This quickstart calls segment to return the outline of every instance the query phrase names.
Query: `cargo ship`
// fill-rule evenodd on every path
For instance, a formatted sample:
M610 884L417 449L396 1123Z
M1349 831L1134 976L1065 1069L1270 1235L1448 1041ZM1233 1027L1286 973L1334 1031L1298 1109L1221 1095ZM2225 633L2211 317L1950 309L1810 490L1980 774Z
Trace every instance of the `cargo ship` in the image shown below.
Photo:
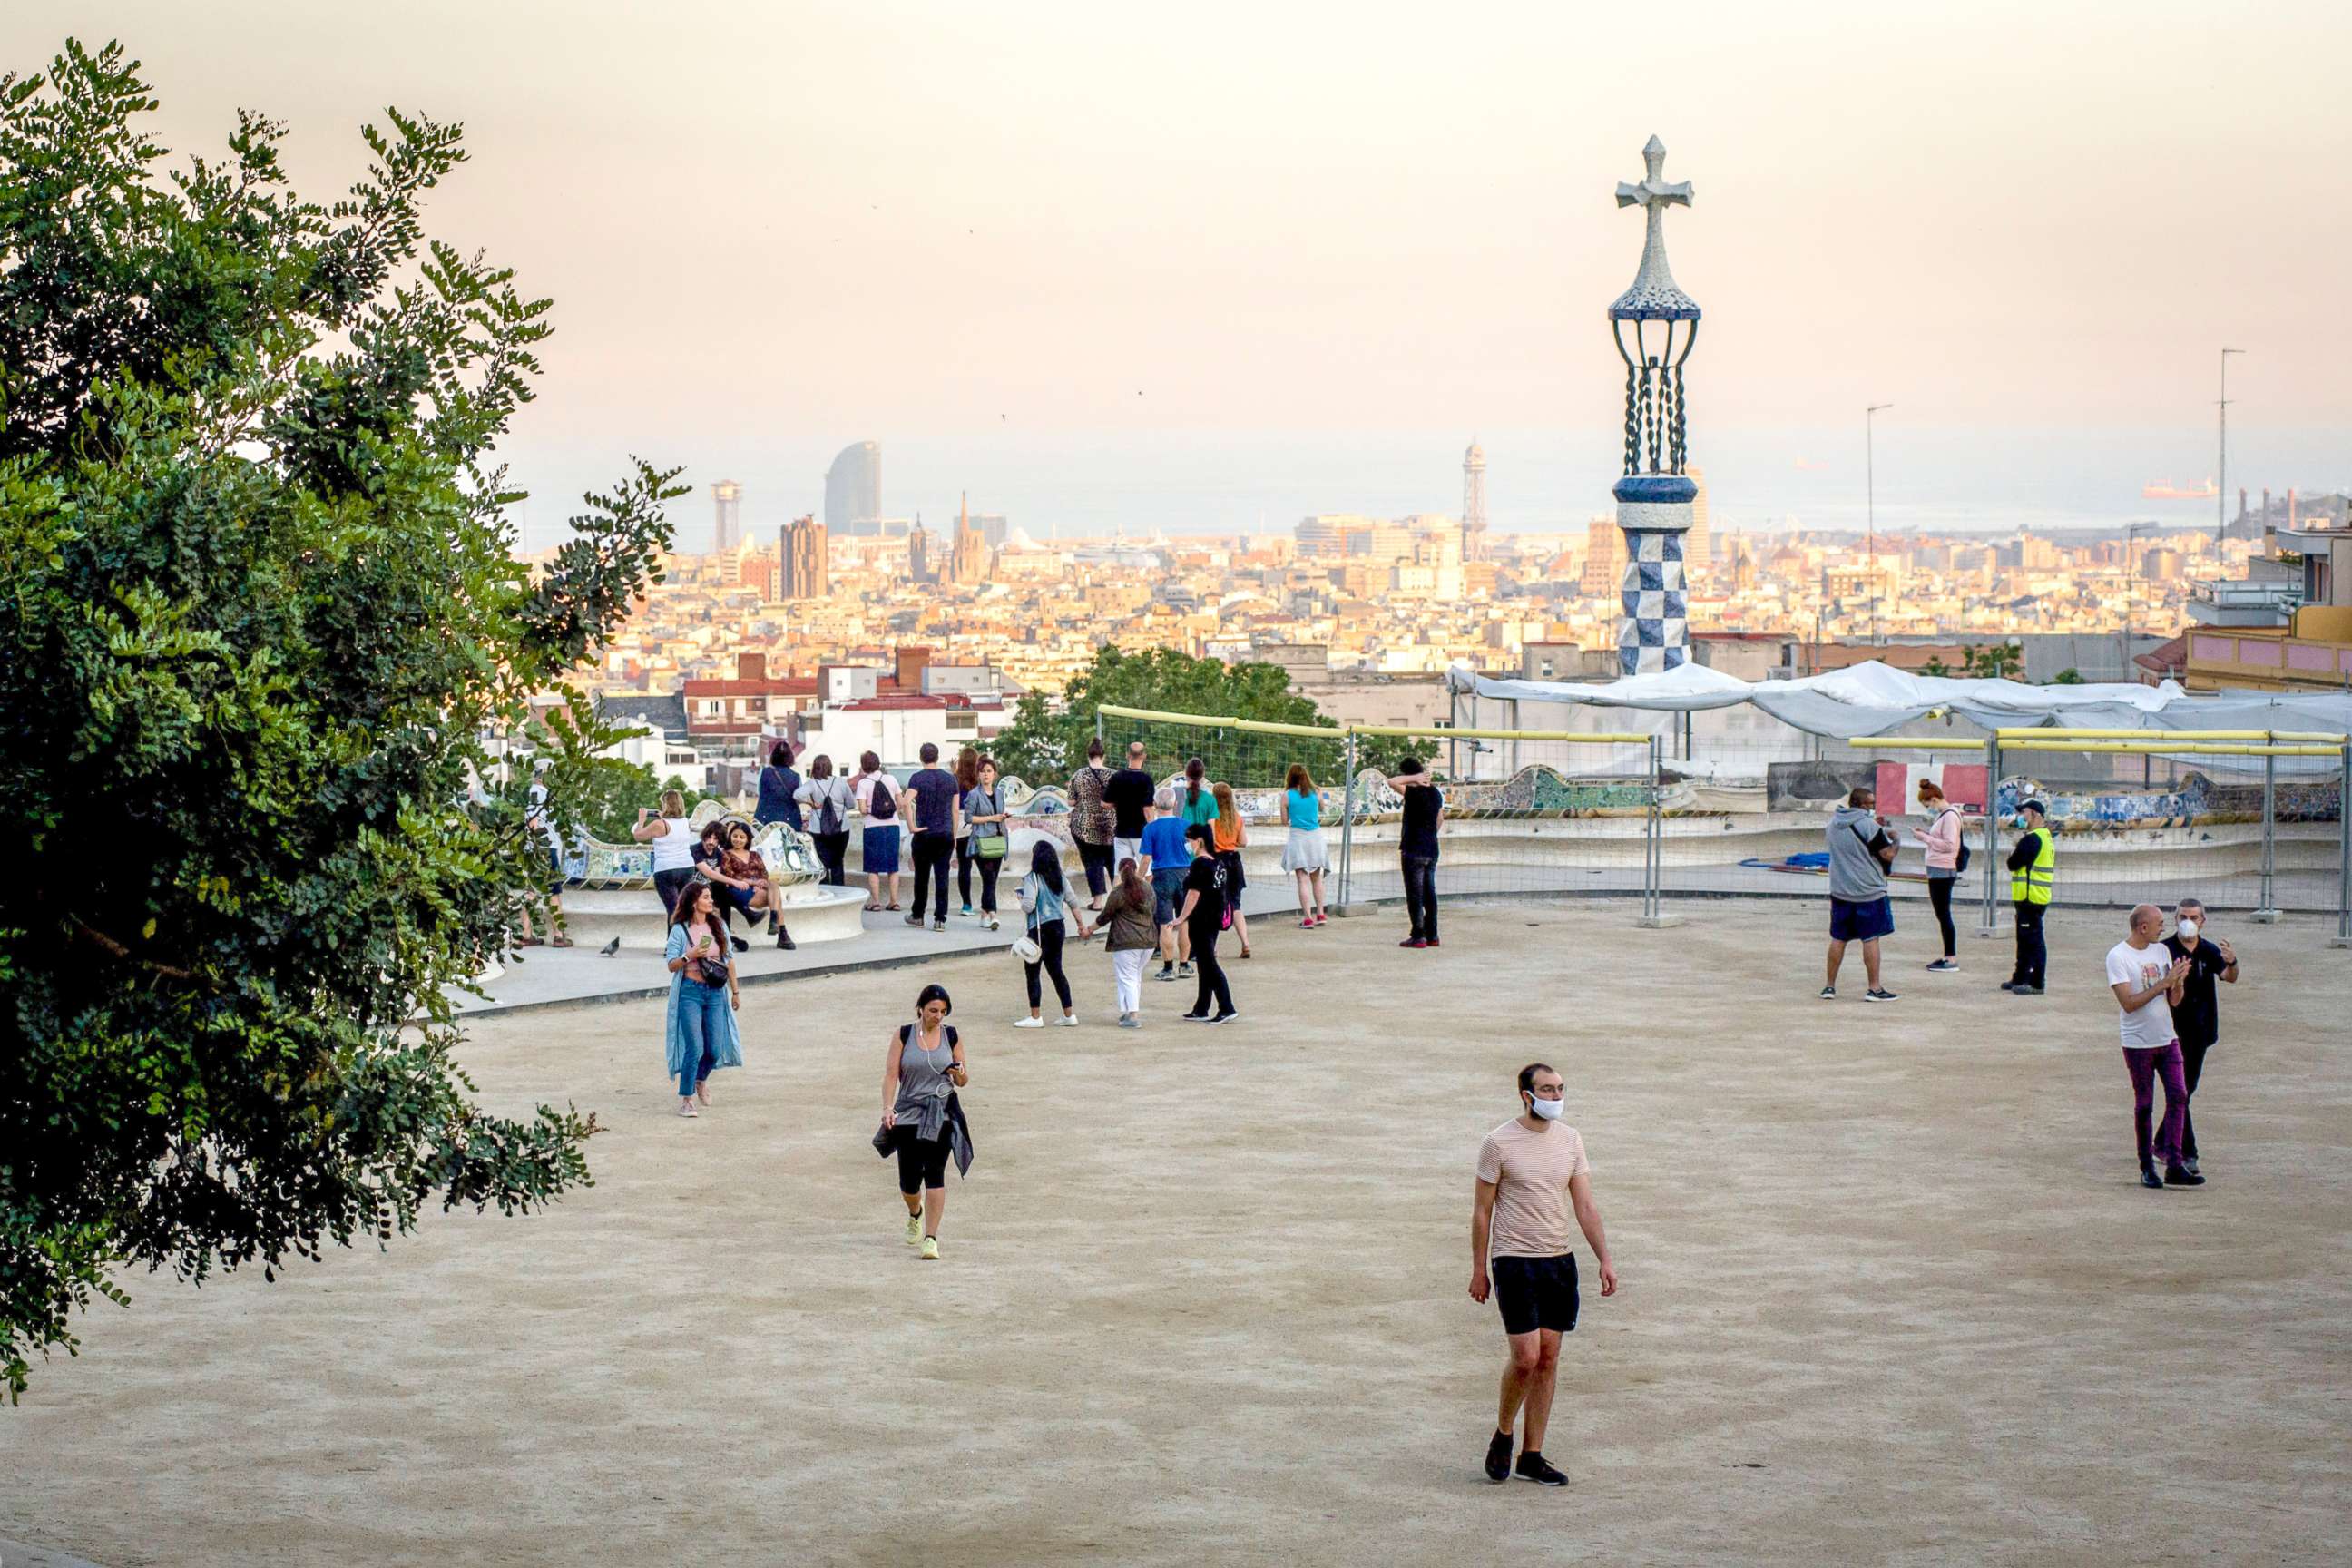
M2209 500L2218 497L2219 490L2214 479L2209 476L2200 489L2184 489L2177 487L2169 480L2150 482L2144 487L2142 494L2144 500Z

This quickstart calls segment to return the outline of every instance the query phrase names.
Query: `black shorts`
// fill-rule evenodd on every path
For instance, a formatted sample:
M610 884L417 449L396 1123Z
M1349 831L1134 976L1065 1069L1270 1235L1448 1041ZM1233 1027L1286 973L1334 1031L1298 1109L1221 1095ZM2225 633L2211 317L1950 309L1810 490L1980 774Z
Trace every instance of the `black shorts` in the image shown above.
M1574 1331L1580 1304L1576 1259L1571 1252L1553 1257L1497 1256L1490 1260L1490 1278L1507 1332L1515 1335L1547 1330L1563 1333Z

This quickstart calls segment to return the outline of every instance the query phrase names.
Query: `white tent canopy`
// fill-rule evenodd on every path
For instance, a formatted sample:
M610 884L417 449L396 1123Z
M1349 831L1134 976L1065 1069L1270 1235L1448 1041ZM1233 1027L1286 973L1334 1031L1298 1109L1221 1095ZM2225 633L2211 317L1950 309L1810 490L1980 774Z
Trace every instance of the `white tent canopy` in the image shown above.
M2192 697L2170 680L2157 687L2123 683L2036 686L2003 679L1915 676L1875 660L1803 679L1748 682L1696 664L1601 684L1487 679L1458 664L1448 674L1450 689L1484 699L1685 712L1748 704L1809 734L1843 738L1886 734L1934 712L1950 712L1985 729L2046 725L2092 729L2199 730L2267 730L2341 733L2352 729L2352 693L2289 694L2246 691Z

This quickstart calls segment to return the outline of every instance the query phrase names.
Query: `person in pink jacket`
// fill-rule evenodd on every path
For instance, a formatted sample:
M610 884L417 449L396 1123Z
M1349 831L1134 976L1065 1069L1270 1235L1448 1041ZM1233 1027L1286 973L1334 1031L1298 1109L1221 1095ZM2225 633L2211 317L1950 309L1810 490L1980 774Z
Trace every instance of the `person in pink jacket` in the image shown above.
M1956 930L1950 908L1959 872L1959 862L1963 850L1963 829L1960 813L1948 804L1938 784L1924 778L1917 785L1918 802L1929 824L1916 835L1924 848L1930 900L1942 936L1942 955L1926 967L1932 973L1958 972Z

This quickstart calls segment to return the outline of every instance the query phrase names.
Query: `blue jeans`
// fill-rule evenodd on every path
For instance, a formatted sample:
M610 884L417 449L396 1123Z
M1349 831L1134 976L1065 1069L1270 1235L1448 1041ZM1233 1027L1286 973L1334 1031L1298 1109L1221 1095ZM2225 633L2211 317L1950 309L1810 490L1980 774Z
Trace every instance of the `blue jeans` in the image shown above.
M717 1065L716 1041L726 1026L730 997L727 988L708 986L689 977L682 980L679 1005L680 1025L692 1062L678 1074L680 1097L693 1096L701 1079L707 1079Z

